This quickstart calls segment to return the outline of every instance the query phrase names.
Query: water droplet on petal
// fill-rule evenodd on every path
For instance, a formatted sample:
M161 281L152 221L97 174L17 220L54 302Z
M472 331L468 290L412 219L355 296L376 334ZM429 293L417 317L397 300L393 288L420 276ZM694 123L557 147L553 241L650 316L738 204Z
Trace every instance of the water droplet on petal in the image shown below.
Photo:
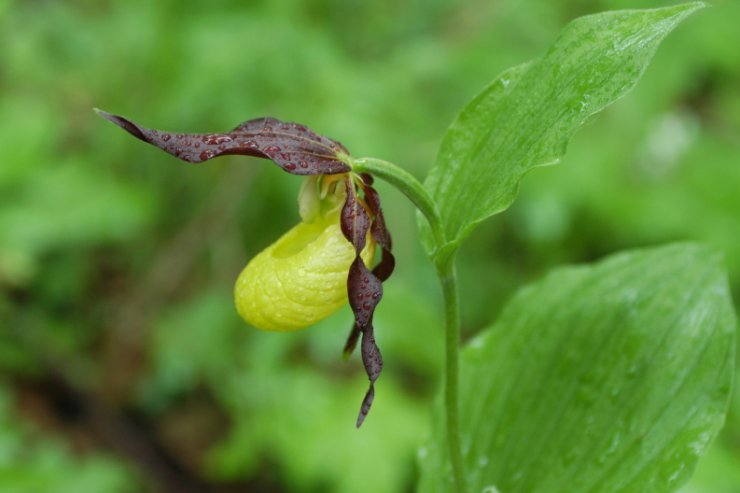
M212 145L219 145L233 141L231 137L224 135L213 134L209 134L202 137L202 139L205 144Z

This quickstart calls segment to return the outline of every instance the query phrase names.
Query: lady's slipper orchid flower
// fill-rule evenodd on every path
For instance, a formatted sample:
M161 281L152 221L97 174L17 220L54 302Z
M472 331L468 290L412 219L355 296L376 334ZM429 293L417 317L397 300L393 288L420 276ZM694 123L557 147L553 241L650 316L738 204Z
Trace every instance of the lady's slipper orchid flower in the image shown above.
M382 356L376 344L372 322L374 311L382 296L382 284L392 273L395 263L391 250L391 237L386 227L378 194L372 186L372 176L352 172L352 161L346 148L336 141L319 135L300 124L283 122L273 118L260 118L246 121L227 133L191 134L164 132L145 128L122 117L96 110L102 116L136 137L188 162L199 163L221 155L238 154L270 159L288 173L306 176L299 198L301 222L250 261L238 278L235 288L235 300L238 312L246 321L258 328L270 331L292 331L307 327L332 314L348 300L354 314L354 323L344 350L346 355L350 355L362 335L361 356L371 384L363 400L357 422L358 428L367 416L374 397L374 384L383 368ZM381 260L373 268L376 244L382 251Z

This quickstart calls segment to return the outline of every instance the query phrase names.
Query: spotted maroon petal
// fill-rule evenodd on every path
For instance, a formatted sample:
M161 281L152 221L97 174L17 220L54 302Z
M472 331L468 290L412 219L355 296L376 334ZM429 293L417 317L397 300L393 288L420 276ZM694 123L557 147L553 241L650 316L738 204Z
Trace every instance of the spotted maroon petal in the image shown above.
M352 308L355 318L355 323L363 330L371 322L374 311L382 296L382 286L381 282L365 265L364 261L358 256L350 267L348 277L348 295L350 307Z
M344 347L343 352L345 359L349 357L353 353L358 341L361 334L361 330L357 323L353 323L353 325Z
M370 386L362 402L356 425L359 428L364 421L369 411L374 399L374 384L382 371L383 361L381 353L376 343L372 323L369 323L363 332L362 337L362 359L370 382Z
M380 280L368 270L362 259L358 256L351 266L348 279L348 288L350 304L355 316L355 323L345 348L345 355L353 349L361 332L362 335L361 351L363 363L370 382L369 388L362 402L356 425L359 428L365 420L374 399L374 384L382 371L383 363L380 351L375 341L372 319L375 308L382 297L382 285Z
M359 428L363 423L369 412L375 396L374 385L371 384L363 399L356 423L356 427Z
M375 242L382 247L382 255L381 260L377 266L373 269L373 273L383 282L389 278L393 272L395 267L395 259L392 253L392 242L390 233L387 228L381 206L379 196L376 190L368 184L364 188L366 201L374 217L371 227L370 232Z
M301 124L281 121L271 117L254 119L242 123L229 132L223 133L172 133L145 128L123 117L96 110L103 117L121 127L135 137L153 145L184 161L198 163L223 155L245 155L269 159L273 161L287 172L298 175L336 174L349 172L348 152L341 143L317 134Z
M382 298L382 281L368 269L360 255L366 243L366 237L372 226L370 216L364 205L357 196L354 183L349 178L346 182L346 198L340 216L340 224L344 235L355 247L355 258L349 269L347 285L349 302L355 318L352 329L344 349L345 357L351 353L362 335L361 353L364 366L370 381L370 386L363 400L357 421L358 428L364 422L374 399L374 383L382 371L382 359L380 351L375 342L372 320L375 308Z
M367 233L371 226L370 218L364 206L358 199L352 180L349 178L345 181L346 191L346 199L341 211L340 224L343 234L354 246L359 258L359 254L365 247Z
M371 384L375 382L381 373L383 365L383 361L381 353L376 343L372 324L369 324L363 333L362 344L362 360L371 383Z

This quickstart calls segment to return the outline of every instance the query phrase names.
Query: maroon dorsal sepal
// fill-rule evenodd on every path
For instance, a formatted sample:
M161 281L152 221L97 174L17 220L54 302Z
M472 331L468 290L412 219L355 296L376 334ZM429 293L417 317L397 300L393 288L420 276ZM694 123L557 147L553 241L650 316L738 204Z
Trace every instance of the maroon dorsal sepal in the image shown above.
M253 119L245 122L226 133L174 133L145 128L123 117L96 110L103 117L121 127L135 137L155 146L180 159L192 163L199 163L223 155L245 155L272 160L286 172L297 175L328 175L350 172L348 152L341 143L315 133L305 126L297 123L285 122L270 117Z

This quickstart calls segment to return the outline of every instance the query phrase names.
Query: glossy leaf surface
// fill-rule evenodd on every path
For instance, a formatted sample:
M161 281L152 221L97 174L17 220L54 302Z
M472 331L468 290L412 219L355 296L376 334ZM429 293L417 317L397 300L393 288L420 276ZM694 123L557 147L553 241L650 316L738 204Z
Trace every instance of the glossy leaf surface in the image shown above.
M470 342L462 354L461 397L462 442L470 492L586 493L673 492L686 480L724 422L733 375L735 318L723 269L718 255L695 245L680 244L612 256L594 265L562 268L516 294L495 325ZM421 451L422 492L452 492L445 456L444 425L437 419L432 443Z
M441 145L436 164L425 183L438 203L445 226L449 249L454 249L478 222L506 209L514 200L520 180L526 172L536 167L557 163L565 151L568 140L587 119L621 97L636 84L663 38L679 23L704 4L691 3L661 9L617 11L583 17L571 22L544 56L532 62L505 71L465 107L450 127ZM420 221L427 248L431 252L430 235L425 221Z

